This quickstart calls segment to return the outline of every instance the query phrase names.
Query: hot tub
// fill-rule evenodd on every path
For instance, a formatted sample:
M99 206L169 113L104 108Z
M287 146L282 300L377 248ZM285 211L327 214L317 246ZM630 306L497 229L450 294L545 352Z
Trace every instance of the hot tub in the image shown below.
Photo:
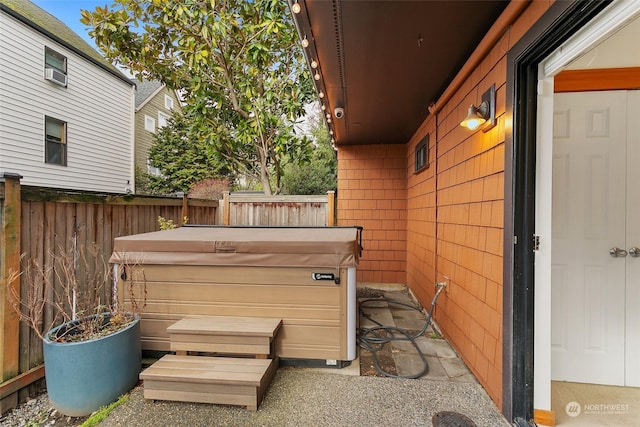
M146 280L146 307L142 314L141 327L142 349L169 351L169 338L165 328L184 317L207 316L269 317L283 319L282 327L275 341L276 356L289 359L323 359L333 361L350 361L356 358L356 270L361 250L361 227L322 227L304 228L272 227L186 227L116 238L110 263L138 265L143 269ZM131 302L121 277L117 286L119 299L126 305Z

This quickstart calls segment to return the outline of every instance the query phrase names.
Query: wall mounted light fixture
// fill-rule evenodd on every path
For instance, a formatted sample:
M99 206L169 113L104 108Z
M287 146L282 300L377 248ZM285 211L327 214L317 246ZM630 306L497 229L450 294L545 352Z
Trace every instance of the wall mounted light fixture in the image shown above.
M484 133L495 126L495 83L482 95L480 106L477 107L473 104L469 107L467 115L460 125L473 131L485 123L489 123L483 128Z
M294 0L291 7L292 11L296 14L300 13L301 9L301 5L299 4L298 0Z
M309 40L308 40L306 35L302 38L301 44L303 48L307 48L309 45Z

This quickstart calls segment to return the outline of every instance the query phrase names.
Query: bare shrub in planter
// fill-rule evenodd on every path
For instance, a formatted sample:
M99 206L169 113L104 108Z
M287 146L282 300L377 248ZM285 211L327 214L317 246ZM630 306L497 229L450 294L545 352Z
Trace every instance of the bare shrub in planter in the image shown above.
M50 263L44 263L34 258L28 259L23 253L22 272L12 272L9 279L9 284L16 276L21 275L21 290L20 294L10 287L9 301L20 317L42 340L46 334L54 326L80 319L85 319L64 334L54 339L59 342L70 342L91 339L110 334L127 326L140 314L146 305L146 280L143 268L136 264L120 266L118 272L109 267L96 245L77 249L74 244L68 251L61 247L56 251L49 254ZM115 290L111 285L115 283L115 274L128 274L132 280L127 281L127 291L130 303L126 311L121 309Z
M146 279L141 265L131 264L110 268L96 246L78 249L74 244L69 251L61 248L47 257L48 262L44 263L34 259L23 259L23 272L13 272L8 283L21 276L21 294L10 288L9 300L21 319L42 339L48 397L55 408L64 415L77 416L88 415L99 408L110 403L136 385L141 365L141 352L139 314L146 306ZM115 285L117 276L129 279L123 281L129 299L126 308L118 303Z

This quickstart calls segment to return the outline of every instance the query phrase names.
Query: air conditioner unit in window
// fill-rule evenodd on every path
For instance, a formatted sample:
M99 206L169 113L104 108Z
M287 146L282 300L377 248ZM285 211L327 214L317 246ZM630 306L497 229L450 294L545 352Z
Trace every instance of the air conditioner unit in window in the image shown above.
M67 87L67 75L60 71L56 69L50 68L45 68L45 79L50 81L61 86Z

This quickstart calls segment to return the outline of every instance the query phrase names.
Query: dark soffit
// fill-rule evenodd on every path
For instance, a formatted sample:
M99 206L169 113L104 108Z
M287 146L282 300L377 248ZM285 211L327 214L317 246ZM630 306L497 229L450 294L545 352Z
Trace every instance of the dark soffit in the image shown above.
M352 144L396 144L407 143L428 114L428 106L437 100L506 6L508 1L488 1L310 0L301 0L302 12L295 16L301 38L306 36L311 45L305 50L310 60L318 59L322 77L317 87L326 94L322 100L331 114L338 107L344 108L345 115L341 120L331 116L331 125L337 145Z

